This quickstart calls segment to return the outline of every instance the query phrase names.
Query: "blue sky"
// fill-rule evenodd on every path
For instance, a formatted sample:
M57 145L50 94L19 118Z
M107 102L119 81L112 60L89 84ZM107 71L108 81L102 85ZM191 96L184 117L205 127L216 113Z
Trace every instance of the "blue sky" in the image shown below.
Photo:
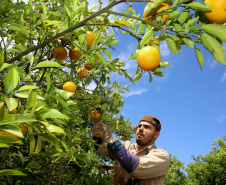
M164 77L153 76L153 82L149 83L149 76L147 72L143 76L135 85L126 80L122 79L119 75L112 74L112 79L122 83L124 85L130 84L130 91L122 97L125 103L121 113L126 119L130 119L133 125L137 125L140 119L147 114L155 116L160 119L162 125L162 129L159 137L156 142L157 147L163 148L183 162L185 166L194 161L190 158L193 154L196 158L199 154L206 155L212 148L211 143L215 140L226 135L226 66L216 62L210 52L206 50L200 45L197 46L202 50L204 57L204 63L202 71L195 56L195 50L183 45L181 54L174 55L169 50L166 43L162 41L160 53L162 57L161 62L171 62L170 67L163 69ZM132 61L128 59L133 52L137 49L137 40L125 34L119 34L115 36L120 42L114 47L116 51L112 51L113 58L119 57L121 62L125 62L127 71L134 77L137 65L136 60ZM135 3L134 10L142 15L146 3ZM125 5L117 5L117 10L122 13ZM224 47L226 51L226 43Z

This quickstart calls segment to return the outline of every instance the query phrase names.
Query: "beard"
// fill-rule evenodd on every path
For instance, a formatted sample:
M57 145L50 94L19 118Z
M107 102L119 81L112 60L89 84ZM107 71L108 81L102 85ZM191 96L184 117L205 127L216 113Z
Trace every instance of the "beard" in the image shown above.
M153 142L154 138L154 134L150 136L149 136L147 139L143 133L141 137L138 137L137 135L136 139L136 143L141 146L145 146L151 144Z

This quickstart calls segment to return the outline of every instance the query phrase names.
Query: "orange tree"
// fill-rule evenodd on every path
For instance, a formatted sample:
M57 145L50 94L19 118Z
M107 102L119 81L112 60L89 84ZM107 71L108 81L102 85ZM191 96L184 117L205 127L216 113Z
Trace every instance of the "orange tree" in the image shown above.
M117 58L112 58L111 49L119 41L115 39L114 34L109 32L109 28L114 28L137 39L137 50L130 54L129 60L136 60L140 49L150 45L160 50L161 42L165 40L173 54L181 52L181 45L186 45L190 48L195 49L198 62L202 68L204 57L198 46L202 45L213 54L214 59L225 65L225 53L221 43L226 41L226 27L222 24L212 24L205 16L205 12L211 11L211 7L203 2L194 2L190 0L180 0L170 1L158 0L146 8L144 13L149 14L154 11L155 21L149 22L150 17L143 18L133 10L133 3L148 2L147 0L109 0L106 6L102 7L103 2L99 0L97 6L89 7L87 0L69 0L39 1L35 0L14 2L6 0L1 0L0 5L0 89L0 132L8 134L0 134L1 159L0 170L0 179L8 184L16 182L21 183L25 182L49 184L75 183L86 184L107 184L111 182L111 176L97 166L101 163L106 162L105 158L97 157L95 151L96 144L90 133L92 123L89 113L90 108L100 107L106 111L103 117L104 123L108 124L115 135L121 139L126 140L132 137L131 121L120 116L120 110L123 105L122 94L129 88L111 80L110 76L114 71L133 82L139 80L144 73L148 73L152 82L153 75L164 76L161 69L169 66L169 62L160 62L157 68L146 71L137 66L135 78L126 72L124 62ZM92 64L92 70L86 71L85 78L80 78L77 74L78 68L83 68L87 64ZM129 6L122 12L114 12L112 7L126 2ZM67 88L73 89L73 93L63 89L63 85L67 82L73 82L76 86ZM80 57L73 59L68 53L75 48ZM24 136L19 127L21 123L27 123L27 129ZM170 5L168 9L159 8L163 2ZM110 21L109 16L114 14L114 19ZM17 136L23 139L17 139L10 134Z

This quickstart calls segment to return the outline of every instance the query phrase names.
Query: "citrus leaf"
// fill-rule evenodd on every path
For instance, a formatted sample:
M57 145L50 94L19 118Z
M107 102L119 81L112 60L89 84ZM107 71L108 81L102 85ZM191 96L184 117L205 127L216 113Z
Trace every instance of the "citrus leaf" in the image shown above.
M5 120L10 120L10 116L7 109L5 109L5 102L1 102L0 105L0 122L7 121Z
M0 70L2 68L4 61L4 56L3 49L0 54Z
M4 143L0 143L0 148L5 148L10 147L8 145Z
M225 53L224 49L220 43L213 37L207 34L208 33L204 33L200 36L201 40L201 41L204 47L211 52L215 60L225 65L226 65L225 60Z
M200 67L202 71L203 62L204 64L204 59L202 51L200 50L196 47L195 48L196 56L200 66Z
M12 175L21 176L25 176L27 175L22 172L18 170L10 169L3 169L5 170L0 170L0 176Z
M201 27L201 29L205 31L209 34L215 36L221 40L222 42L226 42L226 25L216 24L207 24Z
M12 64L4 63L3 62L2 68L1 66L0 70L3 70L8 67L12 66Z
M171 62L161 62L159 66L159 68L165 68L169 67L170 63Z
M130 27L131 25L132 24L128 21L124 20L120 20L116 21L113 25L118 26L123 26Z
M153 78L151 74L149 76L149 82L152 82Z
M20 92L14 95L17 97L22 98L28 98L29 92L30 91L23 91L21 92ZM37 97L37 99L41 99L42 101L43 98L35 92L34 93Z
M153 74L161 74L162 72L160 68L156 68L153 72L155 73Z
M35 107L35 105L37 101L37 96L34 94L32 90L30 90L28 95L27 102L27 109L32 108L34 105Z
M30 154L32 154L35 148L35 141L34 134L30 126L28 126L29 137L30 143Z
M45 74L47 86L47 92L49 92L51 84L51 81L49 73L48 72Z
M108 66L107 65L105 58L99 53L95 53L96 56L100 59L104 66Z
M192 40L185 38L182 39L188 47L193 49L194 47L194 42Z
M34 153L35 154L39 153L41 150L41 138L38 134L38 138L36 146Z
M137 55L139 51L140 50L136 50L136 51L132 53L132 54L129 58L129 60L136 60L137 59Z
M114 36L113 32L112 34L105 39L103 43L103 45L107 45L110 44L110 43L112 40Z
M21 131L16 125L10 124L4 124L0 125L0 134L1 136L1 131L9 133L20 137L23 137L23 135Z
M8 117L3 119L0 123L0 125L7 124L18 123L31 122L35 122L36 120L26 116L18 114L10 114L9 117L10 115L9 119Z
M177 51L176 47L176 43L175 42L172 38L168 37L167 36L166 41L168 46L171 52L176 55L176 51Z
M57 110L55 109L49 109L47 110L42 110L38 112L40 116L40 117L45 118L57 118L66 119L70 119L69 117L63 114Z
M10 111L14 110L18 105L18 100L14 98L11 98L5 97L5 101L9 110Z
M142 39L140 43L140 45L142 45L149 42L153 37L153 36L155 32L156 31L149 31L146 33L145 34Z
M42 62L41 62L36 65L33 69L42 68L53 68L51 67L63 68L63 66L62 66L58 63L53 61L49 61L47 60Z
M163 0L158 0L154 2L150 2L150 5L146 8L145 9L144 13L147 14L151 13L152 11L159 7L159 5L163 3L165 1Z
M19 83L20 79L18 71L14 68L14 67L10 69L4 79L4 84L5 92L8 94L12 93Z
M169 16L168 19L173 20L179 17L181 13L182 12L177 11L173 11Z
M185 11L181 12L181 13L178 18L179 23L182 25L188 18L189 14L189 12Z
M34 89L39 89L39 87L38 86L30 85L26 85L28 86L23 86L16 91L22 91Z
M26 36L26 38L29 38L29 33L26 28L26 27L19 24L13 23L11 23L8 27L9 30L19 31L20 32Z
M187 4L187 7L193 9L197 11L201 11L205 12L213 10L211 8L207 3L203 2L194 2L192 3Z

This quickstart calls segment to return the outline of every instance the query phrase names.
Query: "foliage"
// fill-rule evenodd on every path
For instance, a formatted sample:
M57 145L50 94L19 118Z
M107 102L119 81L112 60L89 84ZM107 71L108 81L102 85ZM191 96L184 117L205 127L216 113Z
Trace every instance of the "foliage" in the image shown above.
M172 157L172 154L171 157L170 164L167 176L165 180L165 185L185 185L186 183L186 176L184 172L184 164L175 156Z
M138 67L134 79L125 69L125 63L118 58L112 59L111 52L113 48L118 42L109 28L120 30L116 33L124 33L136 38L138 42L137 49L128 59L135 60L140 49L147 45L153 45L160 49L160 43L165 40L172 53L181 53L181 45L186 45L190 48L195 49L198 61L202 69L204 60L201 49L197 48L201 45L210 51L218 62L225 64L225 55L221 41L225 43L225 25L212 25L204 16L204 12L211 10L209 6L204 3L182 0L170 1L171 8L157 13L155 22L150 23L133 10L133 4L136 0L127 1L123 0L115 1L109 0L106 7L102 8L102 2L98 0L97 6L89 7L87 0L60 0L46 1L30 0L26 3L21 1L2 0L0 4L0 125L0 131L13 134L23 138L18 140L10 136L0 135L1 158L0 169L0 179L8 184L36 183L41 184L60 184L64 183L71 184L103 184L111 182L112 176L107 174L104 170L98 168L98 163L112 163L109 160L96 156L95 151L96 142L91 135L92 122L88 111L94 107L100 107L105 110L103 120L117 137L123 136L123 140L132 138L131 122L119 114L124 103L121 96L129 87L112 81L110 77L112 73L116 73L133 82L139 80L145 72ZM64 47L68 53L71 48L76 48L83 54L79 60L73 60L68 56L64 61L53 58L53 49L60 46ZM77 74L77 70L87 62L94 67L83 80ZM152 81L152 75L164 76L161 69L169 66L169 62L161 62L158 68L154 71L150 71L150 81ZM69 80L76 84L76 92L72 93L62 90L62 85ZM96 38L92 46L88 46L85 35L88 30L96 33ZM124 13L112 11L115 5L131 1ZM27 123L28 128L24 137L19 128L20 123ZM167 20L161 18L160 14L169 15ZM163 0L157 0L156 5L162 4ZM110 15L114 15L114 20L110 20ZM151 12L151 7L146 9Z
M222 137L224 138L220 138L217 140L212 144L213 148L210 152L210 153L204 156L200 154L197 158L193 156L194 162L189 164L186 169L188 178L188 184L195 185L201 184L206 185L216 185L216 184L220 185L224 185L226 182L226 141L226 137Z

